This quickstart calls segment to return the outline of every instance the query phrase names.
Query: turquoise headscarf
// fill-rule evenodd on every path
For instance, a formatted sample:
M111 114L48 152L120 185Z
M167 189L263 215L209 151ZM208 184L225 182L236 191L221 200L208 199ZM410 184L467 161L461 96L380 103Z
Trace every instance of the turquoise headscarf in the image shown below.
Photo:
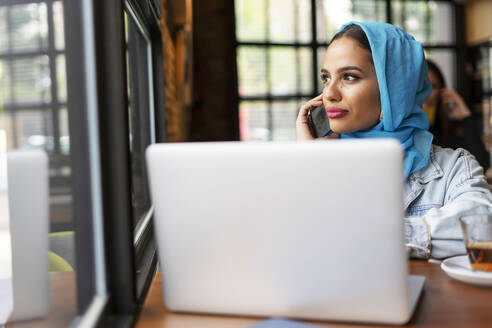
M428 165L433 135L427 131L429 125L427 116L421 107L427 96L431 93L432 87L427 74L427 68L421 43L416 41L413 37L400 29L388 23L369 23L351 22L341 26L340 31L349 25L355 24L361 27L365 33L370 45L379 87L382 112L382 120L375 126L371 130L342 134L341 138L394 138L400 141L406 153L404 165L405 179L412 173Z

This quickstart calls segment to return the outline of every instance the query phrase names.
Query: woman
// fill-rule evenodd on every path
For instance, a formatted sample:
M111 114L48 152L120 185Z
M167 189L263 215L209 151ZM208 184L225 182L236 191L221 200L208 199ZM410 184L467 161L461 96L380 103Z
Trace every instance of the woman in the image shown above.
M326 52L321 77L325 84L323 93L309 101L301 107L296 123L297 140L313 140L309 131L306 114L309 108L324 105L335 137L348 138L377 138L386 137L398 139L405 150L404 173L406 179L404 203L406 213L405 224L407 245L412 247L412 257L429 258L440 258L466 253L459 221L460 217L481 214L492 215L492 198L481 167L472 155L464 149L452 150L432 145L432 134L427 131L428 119L421 106L431 91L431 85L427 77L427 69L421 44L417 42L409 35L392 25L384 23L365 23L353 22L343 26L330 43Z
M429 131L434 135L434 143L443 147L454 148L464 148L470 151L476 158L485 171L489 168L490 162L490 156L482 142L478 127L468 107L460 95L454 90L446 87L445 81L442 73L438 67L434 62L427 60L428 70L428 76L432 86L432 93L424 100L423 108L429 118L430 127Z

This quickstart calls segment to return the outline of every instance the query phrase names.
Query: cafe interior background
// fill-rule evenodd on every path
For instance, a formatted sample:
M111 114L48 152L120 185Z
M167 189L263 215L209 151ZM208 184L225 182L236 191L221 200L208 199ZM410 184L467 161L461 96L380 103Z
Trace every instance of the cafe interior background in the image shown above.
M50 262L51 274L70 274L74 282L65 287L65 298L73 307L70 318L84 318L97 297L103 301L97 319L113 316L134 322L156 268L156 248L152 234L152 213L143 154L146 146L154 142L219 141L240 140L245 142L295 140L294 122L300 105L320 92L322 88L319 73L326 45L341 24L351 20L390 22L404 29L423 43L426 56L438 63L443 70L447 84L458 90L481 123L481 133L488 151L492 146L492 0L440 1L370 0L130 0L122 1L0 0L0 152L37 149L45 152L49 159L49 251L61 257L62 266ZM11 275L8 200L8 185L1 190L0 244L0 280Z

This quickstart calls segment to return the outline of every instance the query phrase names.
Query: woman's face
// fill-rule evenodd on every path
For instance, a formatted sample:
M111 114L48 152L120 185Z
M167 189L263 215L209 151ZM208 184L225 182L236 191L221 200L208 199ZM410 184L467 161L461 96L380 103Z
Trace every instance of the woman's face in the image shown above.
M442 86L441 86L437 77L433 72L429 70L428 73L428 77L432 85L432 91L429 96L425 99L423 106L423 108L435 107L437 104L439 97L440 90Z
M344 133L367 130L376 125L380 119L381 107L378 83L375 69L369 51L361 47L357 41L348 37L343 37L332 42L326 52L323 67L321 71L321 77L325 84L322 97L324 106L327 112L332 130L337 133Z

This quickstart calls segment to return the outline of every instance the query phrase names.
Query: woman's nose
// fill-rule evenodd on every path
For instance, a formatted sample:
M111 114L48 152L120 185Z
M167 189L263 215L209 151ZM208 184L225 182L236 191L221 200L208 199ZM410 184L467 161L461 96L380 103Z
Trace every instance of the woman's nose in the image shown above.
M338 83L334 81L325 84L323 91L323 98L327 101L333 102L337 102L341 100L343 98L342 97Z

